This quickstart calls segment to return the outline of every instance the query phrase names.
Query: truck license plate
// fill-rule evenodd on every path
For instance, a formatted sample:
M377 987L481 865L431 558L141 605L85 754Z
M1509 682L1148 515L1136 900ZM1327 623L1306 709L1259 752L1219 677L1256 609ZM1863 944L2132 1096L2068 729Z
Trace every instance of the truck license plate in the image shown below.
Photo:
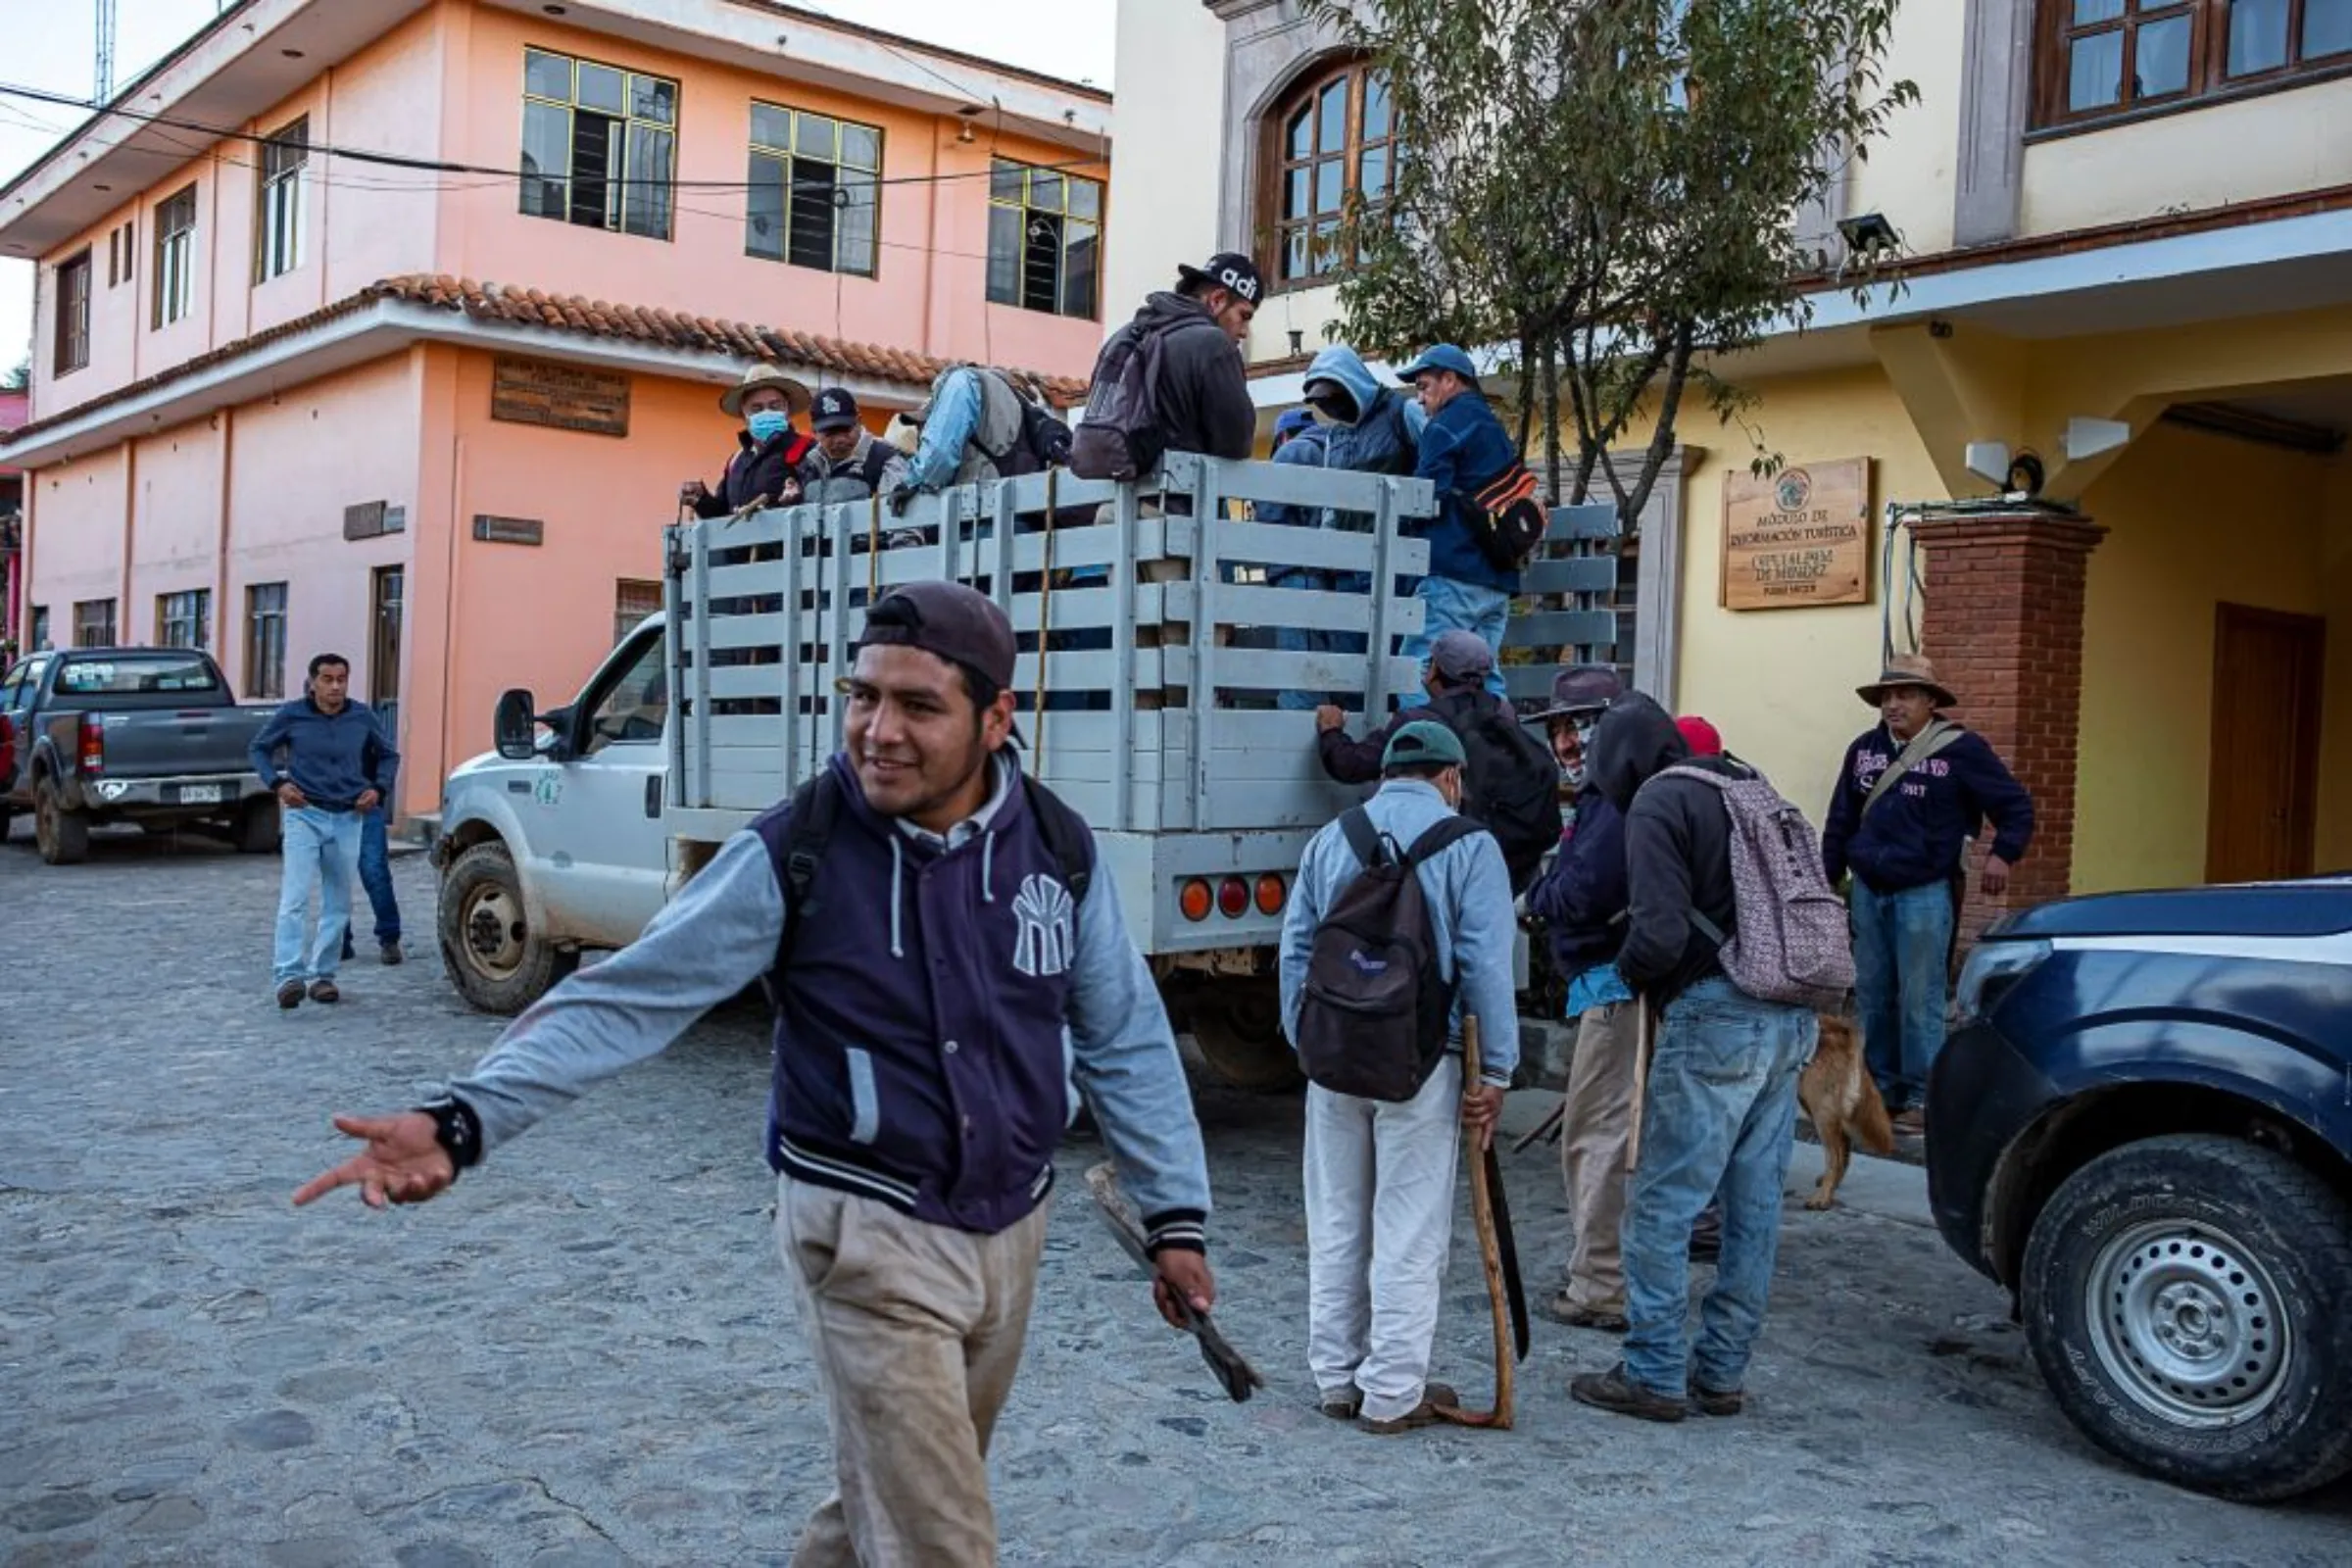
M216 804L223 799L223 786L205 784L201 785L184 785L179 788L178 799L180 804Z

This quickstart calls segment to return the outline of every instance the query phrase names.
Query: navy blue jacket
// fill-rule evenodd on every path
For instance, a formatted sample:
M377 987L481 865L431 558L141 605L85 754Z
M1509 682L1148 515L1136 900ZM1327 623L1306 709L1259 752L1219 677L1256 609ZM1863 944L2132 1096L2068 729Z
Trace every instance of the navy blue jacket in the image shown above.
M1577 796L1573 828L1549 866L1526 894L1528 910L1545 922L1550 954L1556 971L1563 980L1615 957L1623 942L1630 891L1626 862L1624 814L1590 781Z
M1905 775L1866 815L1862 808L1874 783L1904 750L1883 723L1850 745L1826 819L1823 848L1825 868L1833 885L1848 870L1875 892L1888 894L1949 879L1959 871L1964 842L1988 818L1995 829L1990 852L2013 864L2028 850L2035 824L2031 797L1983 738L1970 731Z
M351 810L362 793L372 788L388 800L395 781L398 756L372 710L363 703L349 700L336 714L327 715L308 694L282 705L254 737L248 755L253 770L271 786L290 778L313 807L333 810Z
M1431 575L1517 594L1520 584L1518 572L1499 570L1479 547L1474 531L1479 514L1475 494L1518 460L1518 451L1504 427L1481 395L1465 390L1431 417L1421 435L1415 476L1433 481L1441 512L1424 529L1431 546Z

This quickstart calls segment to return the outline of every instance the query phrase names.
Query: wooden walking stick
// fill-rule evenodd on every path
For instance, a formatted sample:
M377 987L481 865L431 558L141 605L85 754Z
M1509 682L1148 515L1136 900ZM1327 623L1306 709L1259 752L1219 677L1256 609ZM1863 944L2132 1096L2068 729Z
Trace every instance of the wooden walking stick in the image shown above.
M1647 1086L1653 1046L1653 1009L1645 998L1637 998L1637 1038L1630 1129L1627 1142L1626 1168L1629 1175L1638 1168L1642 1146Z
M1513 1423L1513 1389L1514 1342L1509 1281L1505 1274L1503 1242L1495 1211L1499 1194L1493 1184L1496 1173L1491 1147L1482 1149L1477 1132L1465 1129L1466 1152L1470 1163L1472 1206L1493 1315L1495 1369L1494 1406L1490 1413L1463 1409L1445 1413L1447 1419L1461 1425L1509 1430ZM1477 1018L1464 1017L1464 1084L1474 1089L1481 1081L1482 1065Z

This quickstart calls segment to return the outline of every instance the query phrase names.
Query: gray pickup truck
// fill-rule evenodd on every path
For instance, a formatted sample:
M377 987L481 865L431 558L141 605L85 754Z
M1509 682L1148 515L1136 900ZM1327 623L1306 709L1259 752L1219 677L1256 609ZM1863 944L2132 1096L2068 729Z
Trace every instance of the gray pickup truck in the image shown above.
M124 821L152 830L195 826L218 829L244 853L272 853L280 842L277 801L247 763L248 748L273 709L240 706L214 660L199 650L152 648L48 650L25 657L0 677L0 838L14 812L32 812L38 852L53 866L85 858L91 827Z

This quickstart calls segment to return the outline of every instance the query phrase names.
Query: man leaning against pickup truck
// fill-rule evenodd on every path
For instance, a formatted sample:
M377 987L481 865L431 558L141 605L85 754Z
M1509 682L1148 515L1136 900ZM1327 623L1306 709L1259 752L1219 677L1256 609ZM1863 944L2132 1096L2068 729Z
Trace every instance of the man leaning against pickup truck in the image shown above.
M282 705L256 736L249 751L254 770L276 791L282 814L282 875L273 953L273 980L280 1008L295 1009L306 996L323 1004L340 1002L334 978L348 923L364 815L381 808L398 766L398 756L368 706L349 698L350 664L344 657L328 652L310 661L305 696ZM306 909L315 889L320 901L316 939L305 961Z

